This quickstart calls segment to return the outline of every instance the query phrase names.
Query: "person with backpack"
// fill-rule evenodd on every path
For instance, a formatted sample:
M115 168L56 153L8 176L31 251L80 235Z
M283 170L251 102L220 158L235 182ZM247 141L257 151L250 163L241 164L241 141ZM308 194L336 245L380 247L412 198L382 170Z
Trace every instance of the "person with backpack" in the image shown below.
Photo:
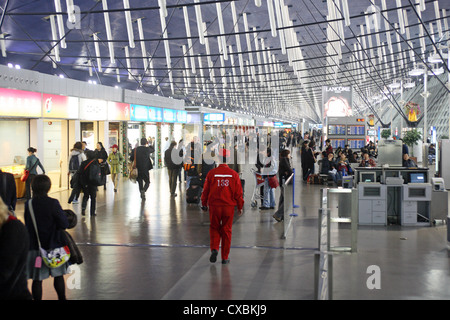
M71 181L72 191L68 201L69 204L72 203L76 204L79 203L78 200L81 190L80 186L75 182L78 177L74 177L79 168L81 163L86 160L86 156L83 151L81 142L76 142L70 154L69 159L69 170L68 174L71 176Z
M97 215L95 214L96 208L96 203L97 187L103 185L104 185L104 181L101 168L95 153L94 151L87 151L86 155L87 159L80 164L80 167L78 172L79 176L79 182L84 194L82 201L82 216L85 216L85 212L87 207L87 203L89 199L91 199L90 208L90 213L91 217Z

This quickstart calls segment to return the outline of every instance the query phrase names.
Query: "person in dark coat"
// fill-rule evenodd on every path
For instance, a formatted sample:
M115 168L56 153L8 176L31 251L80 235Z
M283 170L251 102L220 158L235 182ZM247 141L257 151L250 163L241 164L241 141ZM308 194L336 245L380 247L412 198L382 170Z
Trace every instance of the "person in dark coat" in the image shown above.
M165 166L167 167L169 178L169 185L171 196L174 197L178 195L175 192L177 183L177 179L179 172L181 169L182 158L178 149L176 148L177 144L175 141L172 141L169 147L165 152L164 157ZM174 159L177 155L180 159Z
M107 170L110 168L107 168L108 164L107 162L108 156L107 152L102 143L103 142L99 142L97 143L97 147L95 150L95 156L97 159L101 167L102 171L102 173L105 177L104 182L105 180L105 184L103 186L105 191L106 189L106 175L108 175L110 170Z
M82 209L82 214L84 217L87 206L87 203L90 197L91 202L90 207L90 213L91 217L95 216L96 206L97 185L92 184L92 183L89 179L89 174L92 166L97 164L95 163L97 160L95 151L88 150L86 153L87 160L83 161L80 165L78 172L79 180L79 187L83 190Z
M141 194L141 198L144 202L146 198L145 194L148 189L150 185L150 181L149 172L153 167L150 157L154 150L154 146L147 146L148 140L142 137L141 142L141 146L137 147L131 152L130 161L134 162L136 152L136 167L138 172L137 183L138 181L139 189Z
M302 153L303 171L303 181L307 182L307 179L310 174L314 174L314 165L316 161L315 155L313 150L315 146L314 142L312 140L305 148L304 153Z
M17 199L16 187L14 175L6 172L2 172L0 169L0 195L3 201L9 210L11 210L15 211Z
M48 251L60 247L67 246L67 239L64 234L64 231L69 225L67 217L58 200L48 197L48 192L51 187L51 182L49 177L45 175L37 175L32 182L33 197L31 201L36 221L39 238L42 248ZM32 295L34 300L42 300L42 281L52 276L54 279L54 287L57 293L59 300L65 300L65 286L64 275L68 273L68 262L56 268L49 268L43 262L39 268L36 267L36 257L40 256L39 247L34 225L30 213L29 202L25 202L25 209L24 218L30 241L27 263L27 272L28 278L33 280L32 287Z
M0 197L0 300L30 300L32 298L27 286L26 265L29 248L29 237L28 232L23 223L16 218L10 215L7 207Z
M293 173L293 171L290 162L290 151L286 149L280 152L279 175L280 185L281 191L279 201L279 205L278 209L272 217L279 222L284 220L284 183Z

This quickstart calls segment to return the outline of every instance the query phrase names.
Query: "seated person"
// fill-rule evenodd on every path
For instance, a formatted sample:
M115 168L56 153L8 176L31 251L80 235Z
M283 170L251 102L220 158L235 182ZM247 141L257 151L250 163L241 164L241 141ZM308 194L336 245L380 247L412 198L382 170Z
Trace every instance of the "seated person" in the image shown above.
M376 165L375 161L372 159L370 157L368 152L364 152L363 154L363 158L359 165L359 167L375 167Z
M403 156L403 167L410 168L417 168L417 164L411 159L410 159L408 154L406 152Z
M333 181L337 183L338 178L340 177L338 171L337 173L336 165L333 159L333 153L328 153L328 156L325 150L322 154L323 154L321 172L319 173L324 174L326 174L333 179Z
M353 172L349 163L344 153L341 153L340 158L337 164L337 171L341 173L342 176L346 176L352 174Z

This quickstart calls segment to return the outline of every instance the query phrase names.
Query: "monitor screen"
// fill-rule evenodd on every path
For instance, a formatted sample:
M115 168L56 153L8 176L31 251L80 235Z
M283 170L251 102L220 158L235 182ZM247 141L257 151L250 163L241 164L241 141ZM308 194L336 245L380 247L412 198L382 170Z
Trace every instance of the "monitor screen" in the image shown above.
M361 179L360 179L361 181L359 182L376 182L375 173L363 173L362 171L361 175Z
M423 173L410 173L409 176L410 177L409 182L412 183L425 183L425 174Z

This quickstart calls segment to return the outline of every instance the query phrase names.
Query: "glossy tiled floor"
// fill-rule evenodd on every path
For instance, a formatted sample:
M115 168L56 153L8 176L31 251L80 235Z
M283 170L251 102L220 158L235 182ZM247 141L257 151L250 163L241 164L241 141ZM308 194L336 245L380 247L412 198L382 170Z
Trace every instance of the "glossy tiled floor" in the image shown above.
M120 183L118 192L114 193L110 182L106 191L99 188L96 218L81 217L79 204L67 205L69 190L50 195L60 200L63 208L72 208L80 215L77 227L70 231L82 251L85 261L71 277L67 276L67 298L83 300L108 299L158 299L220 300L224 299L245 300L287 300L314 299L314 254L318 246L318 214L320 190L322 186L302 184L299 174L296 179L296 212L298 216L293 218L287 239L282 239L283 225L272 218L273 211L261 211L250 207L250 199L254 186L249 166L245 168L246 190L245 214L234 221L230 265L214 264L209 263L209 228L208 217L196 205L186 205L182 182L176 198L169 198L167 173L165 169L151 171L151 186L147 193L147 201L142 204L137 186L124 179ZM433 227L407 228L398 226L358 228L358 252L335 254L333 260L333 299L450 299L450 259L447 249L445 224ZM366 283L369 276L366 269L372 265L380 266L381 288L369 290ZM345 245L349 242L349 228L333 227L332 242ZM56 299L51 279L44 282L44 299ZM23 217L23 200L17 208L18 217ZM301 172L299 163L294 159L297 172ZM80 285L73 289L72 284Z

